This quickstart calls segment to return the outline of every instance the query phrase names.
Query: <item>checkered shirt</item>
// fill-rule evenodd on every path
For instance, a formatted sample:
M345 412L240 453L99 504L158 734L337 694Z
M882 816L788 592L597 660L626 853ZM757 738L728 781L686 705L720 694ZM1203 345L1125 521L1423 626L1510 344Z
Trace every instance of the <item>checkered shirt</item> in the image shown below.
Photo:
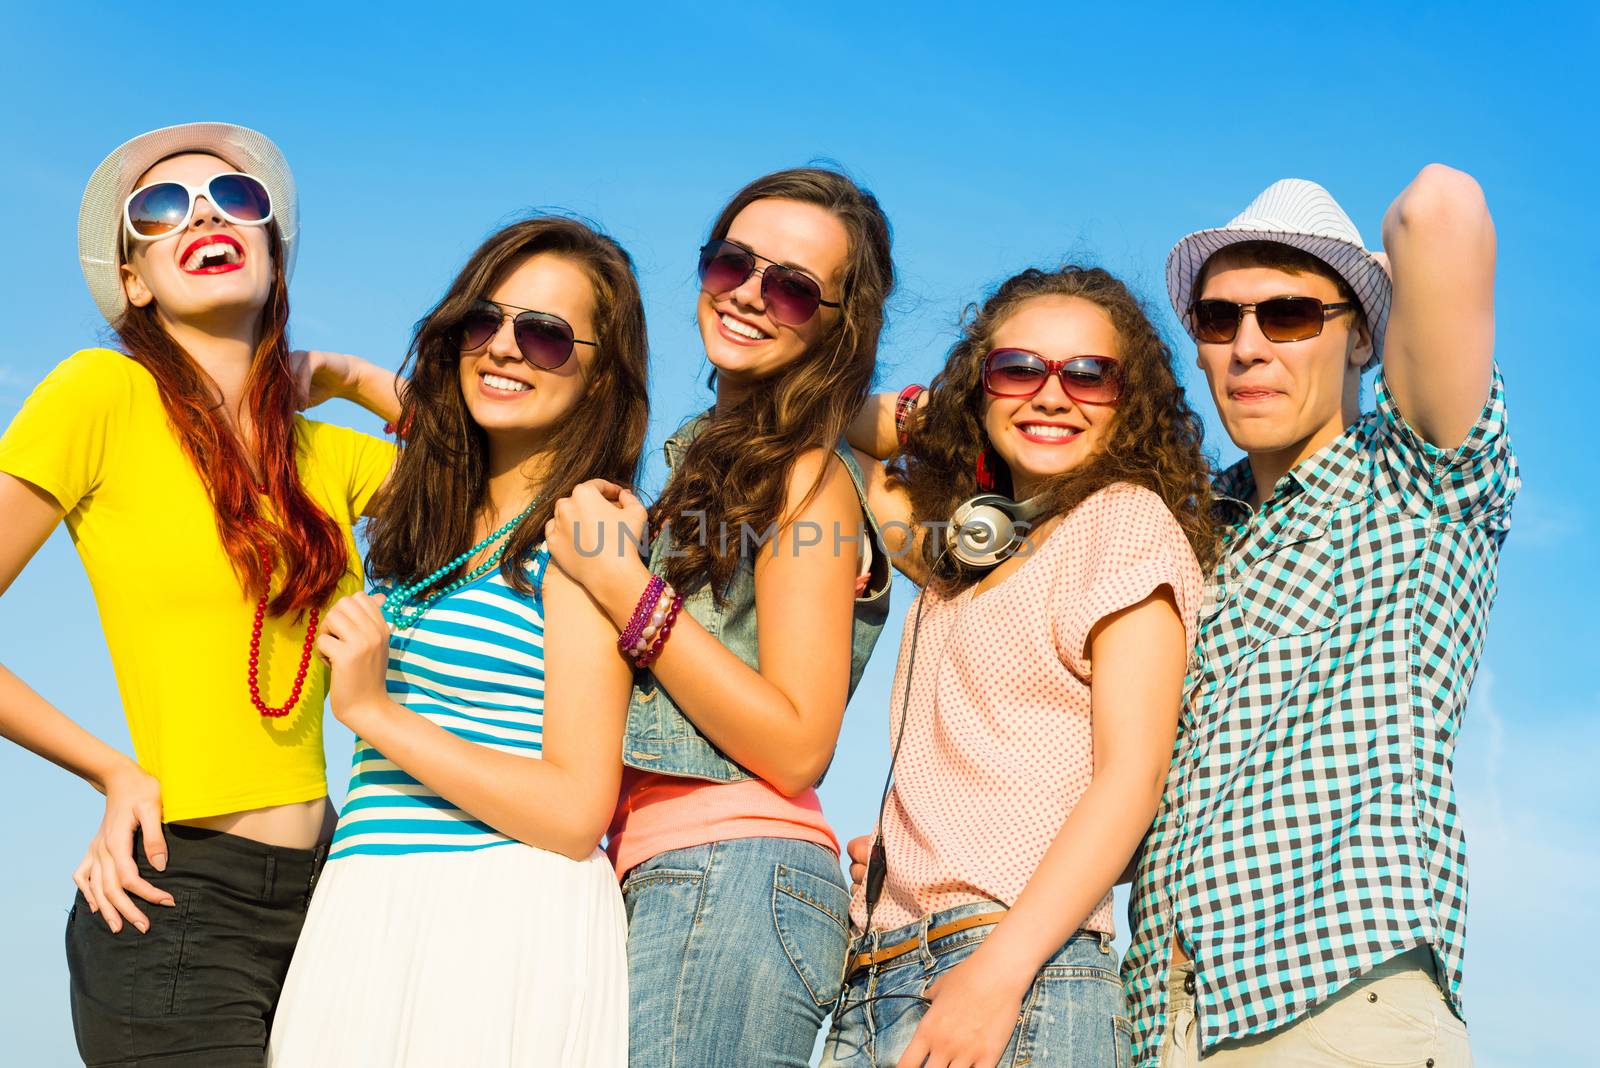
M1497 369L1486 406L1462 445L1446 452L1425 442L1405 423L1380 375L1375 409L1280 480L1267 503L1252 513L1253 478L1246 460L1219 476L1216 488L1228 546L1205 595L1171 773L1135 881L1130 910L1134 937L1123 970L1136 1020L1136 1062L1156 1064L1165 1032L1170 948L1177 932L1196 963L1195 1003L1201 1048L1280 1027L1376 964L1422 943L1433 947L1447 996L1459 1014L1467 888L1464 842L1451 777L1453 751L1496 590L1496 566L1520 479L1509 441L1501 378Z

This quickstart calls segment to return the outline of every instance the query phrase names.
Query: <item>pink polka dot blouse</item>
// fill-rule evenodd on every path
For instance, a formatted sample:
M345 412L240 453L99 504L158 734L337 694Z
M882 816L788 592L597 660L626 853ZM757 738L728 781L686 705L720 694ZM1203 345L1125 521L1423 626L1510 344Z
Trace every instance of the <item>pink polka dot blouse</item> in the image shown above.
M1172 591L1192 646L1202 577L1184 532L1158 495L1143 488L1121 483L1096 493L1065 517L1002 583L977 593L972 587L949 599L927 590L908 719L883 828L889 872L872 927L886 931L954 906L986 901L1012 906L1088 785L1093 772L1088 634L1107 615L1140 602L1165 585ZM890 743L899 726L916 604L907 614L891 700ZM1083 929L1114 933L1109 893L1083 922ZM858 929L865 923L865 902L858 886L851 914Z

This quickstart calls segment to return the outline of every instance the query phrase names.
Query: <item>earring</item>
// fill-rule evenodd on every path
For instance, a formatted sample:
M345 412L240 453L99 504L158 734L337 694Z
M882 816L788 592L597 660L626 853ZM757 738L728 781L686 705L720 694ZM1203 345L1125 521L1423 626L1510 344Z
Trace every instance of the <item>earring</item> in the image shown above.
M993 471L993 462L990 455L990 447L986 444L980 451L976 465L976 477L977 489L988 494L996 489L996 481Z

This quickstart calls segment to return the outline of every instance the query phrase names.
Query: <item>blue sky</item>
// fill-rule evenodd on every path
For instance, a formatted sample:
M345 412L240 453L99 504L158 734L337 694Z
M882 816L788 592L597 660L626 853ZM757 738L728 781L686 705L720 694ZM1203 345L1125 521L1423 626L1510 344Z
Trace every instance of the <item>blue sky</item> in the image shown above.
M260 128L283 147L299 179L304 231L293 295L293 340L397 364L414 323L478 242L499 223L536 206L559 206L597 218L636 255L653 345L651 462L644 487L660 487L659 443L678 421L709 401L692 313L694 251L725 197L753 175L816 158L838 159L879 195L893 220L901 282L879 366L885 388L931 376L964 305L1017 268L1067 259L1106 265L1144 293L1186 360L1193 354L1166 306L1160 273L1168 247L1187 231L1225 221L1274 178L1299 175L1325 184L1375 245L1384 207L1424 163L1437 160L1471 171L1483 184L1499 228L1499 350L1525 484L1500 570L1501 592L1455 767L1473 866L1465 1006L1483 1066L1578 1060L1593 950L1600 942L1592 775L1600 754L1596 481L1580 443L1593 423L1592 311L1600 275L1590 190L1600 157L1591 134L1600 25L1592 6L1542 6L1536 18L1499 4L1176 7L1127 12L1019 3L970 15L931 5L765 5L677 13L657 4L587 16L518 5L395 5L364 17L327 4L255 8L262 30L229 32L244 10L88 6L10 17L0 80L1 203L8 206L9 253L0 257L0 425L50 367L102 331L75 262L75 221L83 184L101 156L130 135L174 122L219 118ZM14 874L0 883L0 1028L11 1064L74 1064L61 938L74 867L102 812L97 793L17 748L0 746L0 804L13 814L4 846ZM104 738L128 743L87 583L63 530L0 600L0 659ZM906 590L899 590L895 617L852 704L823 801L842 837L868 828L887 755L886 702ZM351 740L331 719L327 743L337 796ZM375 421L341 406L319 416L374 431ZM1223 463L1238 456L1211 420L1209 438Z

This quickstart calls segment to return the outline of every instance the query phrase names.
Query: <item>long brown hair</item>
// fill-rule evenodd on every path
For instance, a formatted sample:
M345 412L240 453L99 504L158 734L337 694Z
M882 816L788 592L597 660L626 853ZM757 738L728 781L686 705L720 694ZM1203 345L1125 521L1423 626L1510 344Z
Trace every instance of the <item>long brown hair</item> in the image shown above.
M460 383L460 323L464 315L524 259L542 253L558 254L580 266L593 282L597 351L585 395L550 435L552 462L537 507L510 533L500 571L514 588L528 594L533 588L522 566L558 502L582 481L599 477L627 486L634 485L648 421L647 371L648 343L642 301L631 258L620 245L581 220L543 214L508 226L489 237L472 255L439 301L417 325L405 364L411 373L402 393L402 424L407 431L400 456L369 526L368 572L372 578L402 581L429 574L472 546L475 519L487 488L488 436L469 414Z
M779 171L754 180L735 194L712 224L709 241L725 237L738 213L758 199L786 199L822 207L841 221L849 237L849 251L843 277L840 315L831 330L808 352L731 406L718 405L683 457L651 511L651 530L658 531L677 517L704 514L704 530L766 531L781 517L790 470L801 453L818 446L831 450L867 396L875 370L877 345L884 323L884 305L895 284L889 223L876 198L840 171L810 167ZM680 554L669 558L667 579L685 591L708 581L719 598L736 568L744 539L736 534L729 538L679 536Z
M272 572L262 564L262 550L286 570L285 584L268 606L272 615L294 614L326 604L350 566L341 529L306 493L299 476L294 416L294 387L287 339L288 299L277 227L268 226L273 275L245 387L243 409L253 429L253 454L266 502L263 507L242 441L226 417L216 384L161 324L154 303L129 307L114 325L126 353L154 376L162 403L182 448L201 477L211 501L222 546L248 596L258 598L268 593Z
M1218 543L1210 519L1210 466L1203 452L1203 429L1174 374L1172 353L1138 300L1121 281L1102 269L1068 266L1051 271L1030 268L1004 281L966 321L963 332L931 386L928 403L912 417L908 446L893 458L895 475L907 485L917 522L946 521L961 502L977 494L976 467L980 452L985 451L1000 494L1012 493L1010 471L989 444L983 428L984 394L981 365L999 326L1029 300L1047 296L1075 297L1091 302L1107 312L1118 335L1124 388L1102 448L1084 465L1051 479L1043 490L1047 509L1035 522L1066 513L1095 492L1120 481L1150 488L1162 498L1184 531L1204 569L1214 560ZM950 594L976 582L982 573L966 569L942 550L943 540L929 536L921 548L931 587Z

